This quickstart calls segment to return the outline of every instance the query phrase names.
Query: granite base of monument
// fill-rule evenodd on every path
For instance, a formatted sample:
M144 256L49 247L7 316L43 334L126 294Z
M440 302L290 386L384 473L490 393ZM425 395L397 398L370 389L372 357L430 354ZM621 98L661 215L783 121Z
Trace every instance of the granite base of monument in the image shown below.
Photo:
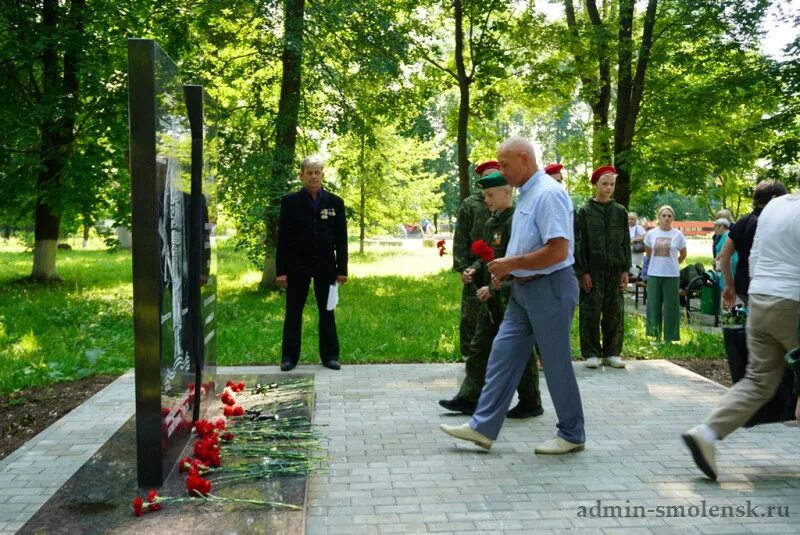
M131 505L136 496L145 496L149 490L137 487L135 415L123 425L54 495L22 528L18 533L33 534L77 533L86 534L183 533L290 534L304 534L307 476L303 475L239 481L212 489L212 494L219 497L274 502L296 506L300 510L281 510L253 504L209 501L205 502L165 503L161 510L150 512L141 517L134 516ZM248 389L253 385L280 385L288 376L262 375L217 376L220 383L244 381ZM158 495L166 497L187 497L184 474L176 468L169 475ZM313 383L305 393L300 392L290 413L280 417L306 416L310 422L313 411ZM204 417L213 418L222 414L220 402L213 403ZM181 457L192 455L193 439ZM314 376L292 375L290 379ZM231 430L235 433L237 428L232 424Z

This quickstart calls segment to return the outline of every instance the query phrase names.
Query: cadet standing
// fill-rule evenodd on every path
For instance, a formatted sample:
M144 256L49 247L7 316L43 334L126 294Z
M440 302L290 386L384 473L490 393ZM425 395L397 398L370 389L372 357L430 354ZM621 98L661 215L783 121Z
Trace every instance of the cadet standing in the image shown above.
M508 280L499 288L494 288L491 283L486 261L480 258L463 271L469 273L477 289L476 294L477 300L484 305L479 308L475 331L469 347L465 378L457 395L453 399L439 401L440 405L449 410L471 415L475 409L485 381L486 369L492 343L497 333L509 299L513 282ZM485 203L492 212L478 238L493 248L493 258L503 257L510 238L512 217L514 212L513 199L513 189L499 172L494 172L478 180L477 185L482 191ZM543 414L538 381L538 373L533 357L528 361L518 386L519 404L507 413L508 418L526 418Z
M453 270L460 272L463 285L461 302L460 335L460 350L463 357L468 357L470 343L475 331L480 304L476 296L476 288L468 274L463 273L477 258L470 250L472 244L482 232L483 226L491 213L484 202L482 193L479 191L467 197L461 203L457 217L457 223L453 239ZM479 177L490 174L499 170L499 164L495 161L488 161L476 166L475 171Z
M626 208L612 200L617 176L616 169L610 165L595 170L591 176L591 182L595 191L595 197L589 200L578 211L575 222L575 268L580 287L579 316L581 353L586 358L585 367L597 368L602 360L602 364L617 368L624 368L625 364L620 357L622 347L624 316L623 291L628 283L628 270L631 263L630 234L628 229Z

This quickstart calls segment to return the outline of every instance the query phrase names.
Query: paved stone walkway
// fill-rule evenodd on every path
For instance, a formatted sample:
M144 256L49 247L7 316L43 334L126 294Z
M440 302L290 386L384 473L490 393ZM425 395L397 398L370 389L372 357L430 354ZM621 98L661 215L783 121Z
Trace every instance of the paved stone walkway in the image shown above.
M315 477L309 482L307 534L412 533L476 534L481 533L555 533L568 530L589 533L795 533L800 531L800 452L797 426L779 424L737 431L718 448L719 482L711 482L700 476L678 434L702 419L726 389L686 370L662 361L631 362L626 370L590 370L576 364L587 420L587 450L564 456L534 456L533 446L553 435L555 416L545 389L545 415L532 420L507 422L490 453L440 433L438 423L462 423L467 417L443 415L436 401L454 394L463 364L345 366L337 373L318 366L301 366L298 371L316 373L316 426L330 438L328 454L332 459L327 474ZM128 373L0 463L0 535L13 533L132 412L133 381ZM275 368L239 368L241 372L275 372ZM220 373L236 373L233 368L221 368Z

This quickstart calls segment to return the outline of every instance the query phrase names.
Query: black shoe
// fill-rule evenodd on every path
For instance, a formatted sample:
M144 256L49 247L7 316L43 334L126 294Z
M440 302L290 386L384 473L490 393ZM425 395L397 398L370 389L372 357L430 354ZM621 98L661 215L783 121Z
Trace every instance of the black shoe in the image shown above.
M340 370L341 366L338 360L327 360L329 361L324 361L322 364L323 366L332 370Z
M457 396L448 400L439 400L439 405L448 410L468 415L472 415L477 407L477 403L469 401Z
M283 362L282 360L280 367L281 371L286 372L290 371L296 367L297 363L296 361L292 361L284 360Z
M507 413L507 418L520 419L539 416L543 414L543 406L537 406L523 405L522 403L518 403L514 408L510 409Z

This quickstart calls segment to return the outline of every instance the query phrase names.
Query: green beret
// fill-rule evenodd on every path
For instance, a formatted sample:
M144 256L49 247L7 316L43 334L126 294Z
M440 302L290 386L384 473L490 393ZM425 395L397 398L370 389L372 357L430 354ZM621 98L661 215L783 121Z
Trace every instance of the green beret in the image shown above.
M495 172L480 179L476 182L477 186L481 189L486 189L494 187L503 186L508 184L505 178L498 172Z

